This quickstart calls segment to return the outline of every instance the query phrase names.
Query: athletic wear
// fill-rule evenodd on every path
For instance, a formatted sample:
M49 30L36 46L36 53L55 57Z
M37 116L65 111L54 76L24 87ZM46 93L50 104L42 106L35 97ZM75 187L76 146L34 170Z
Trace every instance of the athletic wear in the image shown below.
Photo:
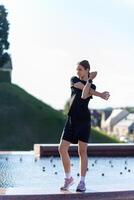
M86 190L85 183L84 181L80 181L76 189L76 191L80 192L84 192Z
M91 116L90 111L88 108L88 103L90 99L93 99L93 97L91 96L85 99L83 99L81 98L82 92L82 90L73 86L73 84L80 81L85 85L87 81L81 80L76 76L72 76L70 80L71 86L71 103L65 125L63 129L61 138L66 140L72 143L77 144L78 142L78 140L88 143L89 138L91 130ZM91 88L96 89L96 86L93 84L91 84Z
M68 115L73 116L74 116L76 120L81 121L90 120L90 110L88 108L88 104L91 98L92 100L93 98L93 96L87 97L89 98L83 99L81 98L82 92L82 90L73 86L73 84L79 82L79 81L83 83L85 86L86 82L86 81L80 79L76 76L72 76L70 81L71 87L71 97L73 100L72 104L71 105L69 110ZM91 84L91 88L95 90L96 88L97 87L93 84Z
M80 140L84 142L88 143L89 136L91 127L90 123L90 119L89 121L76 121L76 119L74 119L70 116L68 116L66 120L65 125L62 132L62 139L64 139L74 144L77 144L78 142L78 140Z
M64 190L68 190L71 185L73 185L74 181L73 177L68 178L70 179L66 178L65 179L64 186L63 186L59 189Z

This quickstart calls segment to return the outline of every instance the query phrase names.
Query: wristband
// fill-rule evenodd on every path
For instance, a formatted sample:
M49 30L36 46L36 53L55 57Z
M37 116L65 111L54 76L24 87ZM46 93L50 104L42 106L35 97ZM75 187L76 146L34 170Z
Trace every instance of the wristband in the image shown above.
M87 81L88 83L92 83L92 79L88 79Z

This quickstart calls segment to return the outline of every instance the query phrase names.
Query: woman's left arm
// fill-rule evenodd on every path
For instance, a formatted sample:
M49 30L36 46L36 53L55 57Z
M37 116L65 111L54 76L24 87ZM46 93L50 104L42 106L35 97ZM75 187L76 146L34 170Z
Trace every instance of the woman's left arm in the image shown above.
M97 96L103 99L108 100L110 96L109 92L108 91L100 92L93 90L95 89L90 88L90 94L96 96Z

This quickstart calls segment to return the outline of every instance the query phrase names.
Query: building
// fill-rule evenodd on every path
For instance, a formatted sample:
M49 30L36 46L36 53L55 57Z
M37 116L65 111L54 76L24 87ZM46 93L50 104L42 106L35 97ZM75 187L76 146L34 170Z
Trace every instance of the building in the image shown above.
M134 142L133 137L134 139L134 113L129 113L126 117L116 124L113 129L113 134L117 136L119 138L123 138L121 139L125 138L123 139L128 138L129 140L133 140Z
M110 114L110 111L107 118L105 117L105 113L102 113L101 125L101 129L104 131L105 131L110 134L113 133L113 127L120 121L126 117L129 113L126 109L118 108L117 109L113 109Z

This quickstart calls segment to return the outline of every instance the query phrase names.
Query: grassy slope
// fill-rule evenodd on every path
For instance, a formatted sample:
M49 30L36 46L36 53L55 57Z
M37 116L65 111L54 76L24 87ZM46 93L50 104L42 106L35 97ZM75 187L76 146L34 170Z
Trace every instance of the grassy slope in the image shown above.
M54 109L50 106L41 101L34 97L18 86L14 84L0 83L0 150L29 150L33 149L33 143L59 143L59 141L64 124L65 120L65 116L61 112ZM114 140L106 136L101 134L93 130L92 138L92 142L111 142Z
M103 131L97 130L96 128L92 128L92 130L90 140L91 143L119 143L121 142L114 137L109 135L108 135Z
M0 144L0 149L25 150L33 149L33 143L54 143L59 141L60 134L63 127L65 118L61 112L54 109L34 97L21 88L16 85L12 84L5 83L1 83L0 86L0 139L1 137Z

